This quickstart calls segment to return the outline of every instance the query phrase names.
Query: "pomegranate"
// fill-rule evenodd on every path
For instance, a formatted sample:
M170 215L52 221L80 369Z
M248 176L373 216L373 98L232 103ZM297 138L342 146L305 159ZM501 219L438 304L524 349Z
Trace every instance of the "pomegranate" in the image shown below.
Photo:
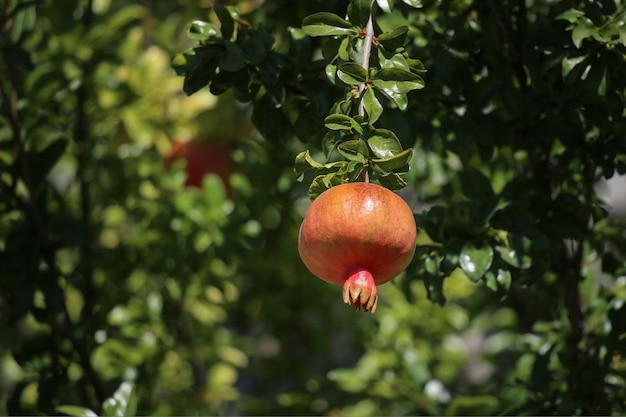
M358 182L335 186L325 191L317 197L309 207L299 231L298 248L301 259L310 271L319 278L333 284L343 285L343 301L358 310L361 308L372 313L376 310L378 295L376 286L386 283L403 271L412 259L416 246L416 225L411 209L398 195L380 185Z
M165 169L169 169L174 161L178 159L185 159L187 163L186 168L187 178L186 185L192 187L202 187L203 177L209 173L213 173L219 176L223 181L226 187L228 196L232 196L232 191L228 181L230 176L234 171L234 165L225 146L218 142L200 141L183 142L175 140L172 143L171 151L164 160Z

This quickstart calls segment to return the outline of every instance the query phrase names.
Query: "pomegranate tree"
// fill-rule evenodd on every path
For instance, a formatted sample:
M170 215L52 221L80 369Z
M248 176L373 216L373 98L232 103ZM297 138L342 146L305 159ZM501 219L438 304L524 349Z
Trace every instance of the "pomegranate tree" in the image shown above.
M334 284L343 285L343 300L357 310L361 308L374 314L377 304L377 286L386 283L403 271L412 259L416 245L416 225L411 209L397 194L381 186L370 183L357 182L334 186L321 194L313 201L306 214L299 232L298 248L301 258L310 271L321 279Z

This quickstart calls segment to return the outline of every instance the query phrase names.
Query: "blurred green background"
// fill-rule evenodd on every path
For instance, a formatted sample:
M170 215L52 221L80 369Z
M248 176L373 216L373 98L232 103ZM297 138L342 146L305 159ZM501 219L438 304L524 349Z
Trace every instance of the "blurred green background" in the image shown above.
M513 287L509 298L471 281L458 268L442 283L446 304L432 302L416 265L381 289L377 314L356 313L341 302L341 289L314 278L299 260L296 244L298 229L309 202L306 184L298 183L292 170L294 155L312 145L294 137L285 141L266 140L250 124L251 107L226 94L216 98L205 89L187 98L182 91L183 79L174 75L169 62L174 55L195 44L184 35L190 21L211 19L211 1L3 0L2 5L2 109L0 125L0 414L20 415L106 413L114 409L101 406L125 382L131 383L136 410L119 408L140 415L452 415L557 413L576 414L591 412L618 415L624 411L626 358L613 347L624 342L626 278L621 246L607 278L591 260L580 276L587 342L592 347L590 387L598 383L602 400L568 396L570 380L560 352L567 343L567 312L558 299L557 275L548 273L535 292ZM400 193L418 213L435 205L460 201L459 167L464 152L480 153L459 137L451 152L445 148L465 109L436 110L435 100L451 99L450 89L462 93L477 81L466 75L464 57L475 49L471 29L486 2L451 1L445 6L428 1L427 13L399 11L381 22L389 26L400 20L414 24L414 50L431 70L423 99L418 92L409 117L389 115L405 146L416 148L406 189ZM289 27L299 27L304 16L323 10L345 15L347 1L230 1L252 25L263 24L280 45ZM174 140L217 142L236 167L230 172L205 176L202 187L186 187L185 161L179 159L168 171L163 165ZM555 15L552 2L561 10L577 2L527 1L536 23ZM501 160L487 167L496 190L516 175ZM603 228L607 241L625 242L623 218ZM486 130L487 140L498 131L477 123L466 132ZM430 237L421 232L417 244L431 245ZM498 35L489 35L495 50L502 43ZM434 33L417 29L428 22ZM452 33L457 23L467 31ZM563 39L570 39L562 24ZM434 113L439 119L423 120Z

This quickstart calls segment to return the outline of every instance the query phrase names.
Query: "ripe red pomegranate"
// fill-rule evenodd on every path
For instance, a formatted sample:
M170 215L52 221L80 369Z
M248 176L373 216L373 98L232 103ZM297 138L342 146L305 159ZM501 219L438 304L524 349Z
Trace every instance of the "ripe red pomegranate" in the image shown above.
M185 142L173 140L171 150L164 160L165 169L169 169L174 161L180 159L185 159L187 163L185 169L187 174L186 185L193 187L202 187L203 177L209 173L213 173L219 176L223 180L229 196L233 193L229 185L229 177L234 171L234 165L225 146L218 142L200 141L195 141Z
M321 279L334 284L343 285L343 301L358 310L362 307L366 311L375 312L378 297L376 285L384 284L402 272L412 259L416 246L416 225L411 209L398 195L381 186L369 183L358 182L335 186L319 195L310 206L300 228L298 244L299 253L304 263L311 272Z

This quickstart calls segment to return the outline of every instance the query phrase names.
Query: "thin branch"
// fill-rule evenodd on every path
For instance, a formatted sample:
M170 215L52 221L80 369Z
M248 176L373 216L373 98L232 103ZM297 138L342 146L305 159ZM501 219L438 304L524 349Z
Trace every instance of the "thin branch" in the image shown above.
M364 43L364 47L361 62L361 66L369 73L370 59L372 47L374 39L374 30L373 21L376 5L376 0L371 0L369 17L366 25ZM365 116L364 97L365 89L368 88L366 83L359 86L360 100L358 111L359 116Z

